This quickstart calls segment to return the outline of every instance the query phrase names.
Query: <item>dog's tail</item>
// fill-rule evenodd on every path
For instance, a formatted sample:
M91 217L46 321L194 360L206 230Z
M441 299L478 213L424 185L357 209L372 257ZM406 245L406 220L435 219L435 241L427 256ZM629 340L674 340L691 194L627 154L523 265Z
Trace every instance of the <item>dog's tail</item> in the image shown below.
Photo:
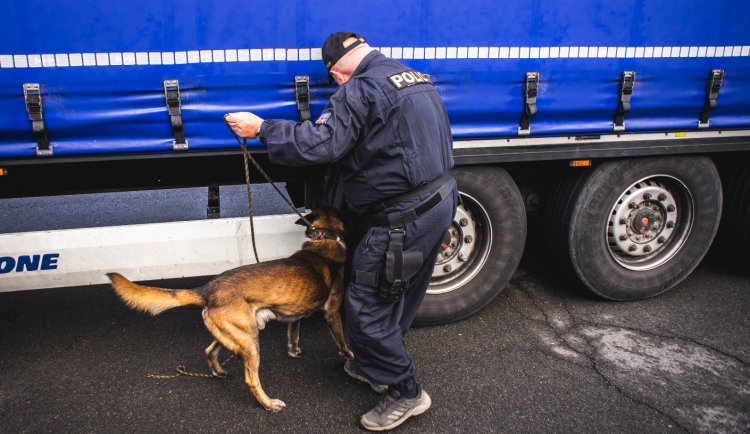
M107 275L111 281L112 286L123 301L131 308L156 315L170 308L187 305L192 305L205 306L206 302L197 290L174 290L137 285L118 273L108 273Z

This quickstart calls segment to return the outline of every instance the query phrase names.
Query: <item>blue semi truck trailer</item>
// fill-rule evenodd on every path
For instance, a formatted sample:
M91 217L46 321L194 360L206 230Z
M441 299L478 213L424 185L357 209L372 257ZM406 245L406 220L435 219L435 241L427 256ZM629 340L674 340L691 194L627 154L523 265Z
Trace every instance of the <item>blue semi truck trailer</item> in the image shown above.
M0 22L0 198L78 194L208 186L208 217L219 217L218 186L245 183L241 152L222 119L225 112L250 111L265 117L314 121L337 86L329 84L319 48L330 33L347 29L364 35L373 48L430 77L444 100L453 131L455 168L462 199L446 249L440 256L417 324L438 324L458 320L479 310L503 289L518 266L527 238L542 237L561 274L567 272L596 294L615 301L653 297L676 285L696 267L710 246L720 225L741 249L750 244L750 56L750 2L738 0L590 0L365 2L257 1L174 1L6 0ZM104 271L129 269L142 278L213 274L253 260L246 248L246 223L213 220L102 229L0 235L0 291L104 283ZM274 180L285 182L296 207L336 202L335 167L292 169L271 165L260 142L249 141L250 150ZM300 240L289 235L287 218L260 222L260 236L275 248L262 252L269 259L296 250ZM149 272L128 245L160 238L158 256L170 260ZM179 250L183 264L175 265L168 252ZM188 253L201 235L208 240ZM264 182L254 172L251 182Z

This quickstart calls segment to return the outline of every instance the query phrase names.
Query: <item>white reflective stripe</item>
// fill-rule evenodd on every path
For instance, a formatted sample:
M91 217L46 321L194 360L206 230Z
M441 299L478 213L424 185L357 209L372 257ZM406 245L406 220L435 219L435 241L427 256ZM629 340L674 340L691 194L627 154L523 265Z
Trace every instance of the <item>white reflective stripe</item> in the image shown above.
M28 55L28 61L29 67L42 67L42 60L40 55Z
M127 52L123 53L123 65L135 65L135 53L130 52Z
M0 68L13 68L13 59L12 55L0 55Z
M148 53L149 59L149 64L154 65L158 65L162 64L162 61L161 52L150 52Z
M175 62L175 57L173 52L163 52L165 53L161 53L162 64L167 65L173 65Z
M109 66L110 62L108 53L96 53L96 65L99 66Z
M65 54L55 54L56 64L59 67L65 67L69 66L69 61L68 54L63 53Z
M83 66L83 61L80 53L71 53L68 55L70 62L70 66L73 67Z
M41 256L37 270L24 269L0 274L0 292L108 283L106 272L119 272L133 281L217 274L230 269L255 262L250 236L250 225L247 217L81 229L5 234L0 235L0 244L3 248L2 255L17 259L22 256ZM287 257L297 251L304 240L304 227L293 223L299 218L293 214L257 217L254 219L259 258L262 262ZM52 261L47 260L45 270L41 257L53 257Z
M83 60L83 65L86 66L95 66L96 64L96 57L94 53L84 53L82 54Z
M224 51L226 52L225 58L226 62L237 62L238 60L238 50L234 49L228 49Z
M52 54L43 54L42 57L42 63L44 67L55 67L55 56Z
M110 64L114 66L119 66L123 64L123 60L122 53L109 53Z
M15 55L13 56L14 62L14 64L16 68L24 68L28 67L26 55Z
M731 46L670 46L658 47L592 46L584 47L552 46L530 47L486 47L472 46L422 47L372 47L387 57L399 59L527 59L586 58L590 59L621 58L733 57L750 56L750 45L735 45ZM296 61L321 60L321 48L266 48L264 49L242 49L200 50L173 52L79 53L0 55L0 67L7 68L85 66L156 65L172 65L176 64L251 61Z

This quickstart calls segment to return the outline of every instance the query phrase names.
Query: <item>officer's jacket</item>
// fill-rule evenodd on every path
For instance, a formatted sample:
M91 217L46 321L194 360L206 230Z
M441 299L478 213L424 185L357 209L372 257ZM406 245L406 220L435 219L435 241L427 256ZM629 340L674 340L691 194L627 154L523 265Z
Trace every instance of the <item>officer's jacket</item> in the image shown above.
M453 166L452 137L447 114L439 94L427 77L374 50L366 56L350 79L338 88L317 120L302 123L286 120L265 120L259 136L261 142L267 145L271 162L289 166L302 166L337 162L344 192L351 208L358 213L363 213L374 204L392 196L407 192L423 184L437 179Z

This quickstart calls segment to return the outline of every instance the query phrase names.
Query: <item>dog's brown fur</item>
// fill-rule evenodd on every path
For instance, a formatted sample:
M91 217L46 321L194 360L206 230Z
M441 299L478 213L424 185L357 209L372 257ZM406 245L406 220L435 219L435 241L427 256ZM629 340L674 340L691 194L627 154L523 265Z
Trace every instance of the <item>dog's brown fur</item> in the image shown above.
M246 383L259 402L268 410L279 411L286 406L282 401L269 398L262 389L258 378L259 358L258 330L263 329L267 321L274 318L288 323L288 354L295 358L302 352L298 346L300 319L322 309L325 313L325 320L342 356L350 359L354 358L344 339L339 309L344 295L343 279L346 249L343 241L315 239L304 243L301 250L288 258L240 267L222 273L203 286L190 290L173 290L141 286L133 283L119 273L108 274L116 293L131 307L155 315L167 309L187 305L203 306L203 317L206 326L216 339L205 351L209 366L216 377L225 377L227 373L217 360L221 344L239 356L244 363ZM345 233L336 208L323 206L306 217L317 229L342 239ZM308 227L307 236L314 237L316 233Z

